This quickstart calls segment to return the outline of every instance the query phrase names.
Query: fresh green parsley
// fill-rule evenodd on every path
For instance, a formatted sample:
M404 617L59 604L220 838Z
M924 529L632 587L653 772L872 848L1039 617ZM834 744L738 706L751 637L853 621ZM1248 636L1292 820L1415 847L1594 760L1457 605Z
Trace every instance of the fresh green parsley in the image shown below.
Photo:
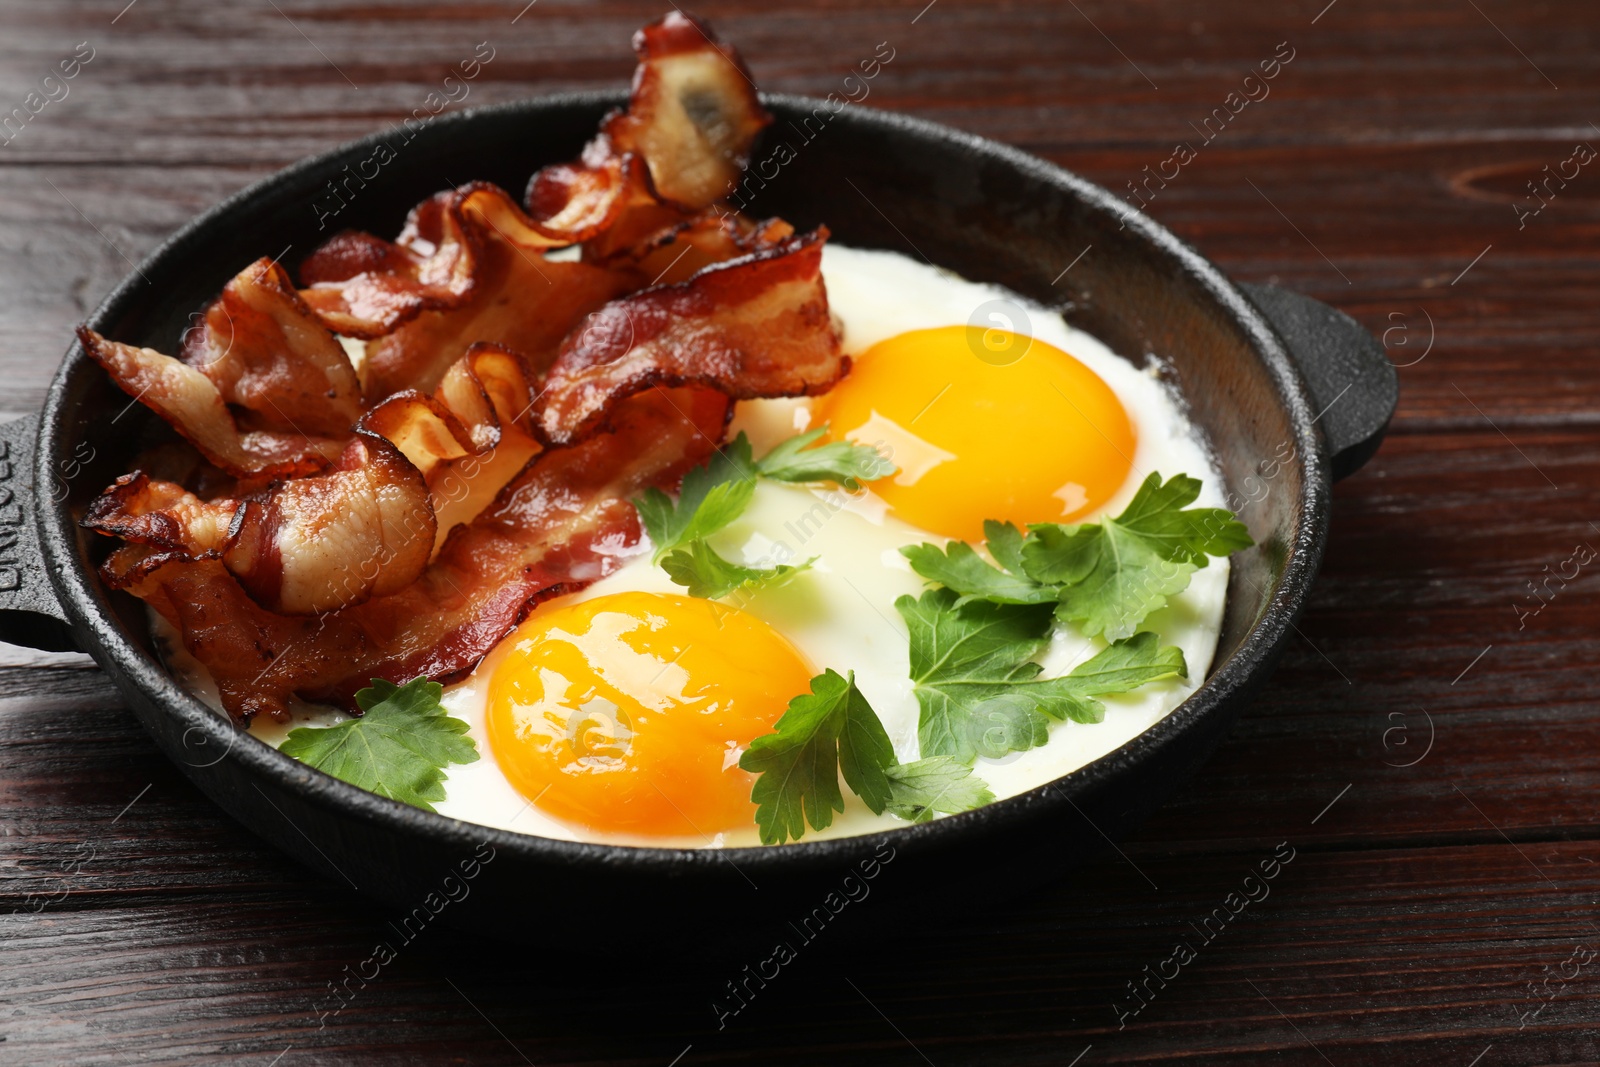
M760 776L752 791L762 843L777 844L802 837L807 829L824 830L844 808L839 778L877 815L887 811L912 821L925 821L935 814L961 812L994 799L986 785L972 776L972 768L953 760L921 760L905 765L897 764L891 743L877 715L855 684L853 672L845 677L830 669L810 680L811 692L794 697L770 734L755 739L740 759L740 767Z
M1119 638L1133 633L1149 613L1163 606L1168 598L1186 588L1194 571L1207 565L1209 556L1227 556L1254 544L1243 524L1224 508L1187 508L1199 495L1201 482L1180 473L1163 484L1158 474L1149 475L1123 513L1095 524L1032 527L1021 551L1024 570L1036 580L1065 587L1056 613L1064 620L1078 624L1085 634Z
M290 732L279 751L363 789L433 812L432 802L445 800L444 767L474 762L480 758L466 722L448 715L440 703L444 687L421 676L401 686L379 679L355 695L363 716L326 728L301 727Z
M1159 474L1150 474L1122 514L1092 524L1031 526L1026 535L1010 524L985 523L988 552L996 564L988 563L968 544L954 541L943 549L927 544L902 548L916 572L959 593L963 604L975 600L1014 605L1055 604L1057 618L1077 625L1086 635L1114 640L1134 635L1146 617L1188 586L1194 571L1207 565L1209 556L1226 556L1253 544L1245 527L1223 508L1187 508L1199 496L1200 481L1181 474L1163 482Z
M968 763L978 756L993 758L1045 744L1048 739L1048 718L1089 723L1103 721L1104 707L1096 697L1125 692L1161 678L1186 676L1187 668L1180 648L1160 646L1155 633L1143 632L1113 643L1060 678L1039 678L1043 668L1032 660L1047 647L1052 621L1051 608L1042 604L1007 604L984 600L962 600L958 591L947 588L926 591L919 600L905 595L895 605L907 625L910 642L910 671L919 705L919 740L922 756L951 756Z
M675 548L659 562L674 583L684 587L691 596L709 599L719 599L742 589L753 589L778 583L810 567L815 558L797 565L780 565L769 568L754 568L731 562L720 555L704 540L694 540L686 547Z
M774 447L757 465L757 474L772 480L790 483L834 482L851 491L857 490L862 482L874 481L897 473L897 467L874 448L846 441L832 442L816 447L809 447L827 432L825 425L789 439Z
M706 539L736 521L750 505L758 477L789 483L834 482L854 491L863 482L895 474L896 467L871 447L847 442L834 442L810 448L828 429L824 426L781 442L758 462L754 461L751 443L743 432L713 455L707 463L689 471L682 480L677 500L653 487L632 500L655 548L653 561L662 565L675 584L685 586L691 595L713 599L785 579L810 565L755 568L733 563L711 548Z
M683 476L676 502L660 489L650 487L632 501L654 545L654 562L659 563L669 552L710 536L738 519L748 507L756 488L749 440L742 434L713 454L706 464L693 468Z
M1059 589L1036 581L1023 570L1020 553L1024 537L1016 527L991 521L985 523L988 550L1001 566L991 565L966 542L952 541L943 549L928 543L902 547L900 551L911 563L916 573L958 592L964 603L971 600L985 600L1003 604L1044 604L1057 602Z
M994 795L987 785L973 775L973 768L949 756L932 756L908 764L892 766L886 770L892 794L886 809L898 817L914 822L930 821L936 813L954 814L982 806L994 801Z

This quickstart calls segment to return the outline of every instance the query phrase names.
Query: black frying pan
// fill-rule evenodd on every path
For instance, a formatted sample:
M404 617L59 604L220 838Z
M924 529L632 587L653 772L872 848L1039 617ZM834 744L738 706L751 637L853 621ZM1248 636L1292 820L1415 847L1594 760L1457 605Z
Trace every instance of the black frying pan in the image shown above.
M823 102L779 95L765 100L775 116L742 194L751 213L783 216L802 229L826 222L841 244L895 249L1066 310L1069 319L1136 361L1153 352L1169 362L1257 546L1234 557L1224 624L1211 677L1179 709L1127 745L1052 784L962 815L870 836L728 851L645 849L566 843L472 826L369 794L287 758L232 726L178 686L153 653L142 604L104 588L93 570L110 543L78 529L77 514L165 426L122 394L75 344L56 376L41 414L0 428L10 465L0 464L0 638L40 648L87 650L110 675L157 742L199 787L247 826L329 877L444 922L520 939L645 942L775 926L825 907L860 915L863 892L935 905L968 886L1024 887L1057 872L1131 827L1206 759L1280 656L1325 551L1331 481L1355 470L1375 451L1397 400L1397 377L1373 338L1343 313L1272 286L1237 286L1170 233L1089 182L1001 144L900 115L850 106L817 129ZM328 183L371 155L382 134L301 163L236 195L178 232L119 286L88 321L109 338L171 352L195 313L246 263L285 248L290 267L339 227L396 233L408 208L445 185L485 178L515 192L540 165L573 157L620 95L571 95L466 112L432 121L329 219Z

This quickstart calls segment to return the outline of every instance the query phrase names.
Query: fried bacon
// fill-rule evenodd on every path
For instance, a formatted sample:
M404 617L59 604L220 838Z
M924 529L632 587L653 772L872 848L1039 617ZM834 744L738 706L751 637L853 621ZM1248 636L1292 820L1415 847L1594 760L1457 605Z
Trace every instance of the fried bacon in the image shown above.
M448 311L427 311L389 335L369 343L362 375L368 401L382 399L404 383L431 390L441 381L445 371L475 343L493 343L520 353L535 374L549 364L566 334L591 311L638 285L636 277L580 262L550 262L521 255L501 245L474 296L459 307Z
M125 475L89 507L82 524L122 542L100 567L105 582L140 598L165 618L216 682L225 708L242 723L261 713L283 720L298 699L352 705L354 692L372 679L463 678L536 604L604 577L639 547L639 519L629 500L645 487L670 488L721 441L735 399L821 393L847 373L819 269L826 230L797 237L784 221L751 222L716 202L735 188L756 134L770 122L738 57L695 19L675 13L639 32L633 44L640 60L627 110L610 113L579 161L545 167L529 183L525 211L497 186L474 182L418 204L396 241L350 232L337 235L300 266L301 291L275 263L260 259L231 280L184 341L181 360L79 331L85 348L121 388L159 414L187 440L144 453L150 470ZM341 338L365 341L361 360L347 359ZM546 255L575 245L578 259Z
M396 242L350 231L334 237L300 266L305 300L331 329L348 336L375 340L361 375L368 403L380 400L407 383L427 389L471 341L492 341L522 351L538 368L574 320L604 301L650 280L542 259L550 249L592 241L584 260L605 259L668 227L680 225L736 187L755 135L770 122L738 56L696 19L675 13L638 32L633 45L640 59L628 108L609 115L579 161L546 166L529 181L526 215L498 187L478 182L436 195L414 210ZM390 343L387 336L429 312L438 320Z
M761 104L743 61L732 48L722 44L704 22L677 11L635 33L633 47L641 62L636 69L628 109L607 117L601 128L616 153L636 153L646 160L654 189L661 199L693 211L707 207L733 190L741 176L755 135L773 120Z
M794 235L794 228L782 219L751 220L737 214L711 210L687 219L675 216L669 224L641 235L635 235L626 245L596 261L612 267L628 266L655 285L681 283L711 264L724 262L776 247ZM584 247L585 257L598 254L589 244Z
M83 526L145 546L171 561L219 561L247 594L265 610L305 616L396 592L418 578L426 565L435 543L435 518L425 480L392 443L365 430L351 440L333 471L286 481L244 499L202 500L175 483L152 480L141 471L124 476L90 506Z
M395 593L415 580L425 569L435 542L436 522L426 481L391 442L369 431L357 431L334 470L317 476L291 480L243 502L222 557L228 570L256 602L266 609L289 615L306 615L328 611Z
M413 209L399 238L393 243L362 233L344 232L331 239L301 264L300 277L307 286L302 297L331 329L351 337L380 337L425 310L454 309L478 286L482 260L492 243L506 245L533 257L588 237L587 229L569 235L528 218L503 189L486 182L474 182L436 195Z
M415 211L397 244L378 250L379 239L346 234L324 246L302 265L301 278L314 284L302 292L308 304L336 331L370 339L359 374L367 403L377 403L407 387L432 392L447 370L473 343L494 343L521 353L535 370L549 361L566 332L586 313L641 283L634 273L578 262L550 262L542 253L569 241L552 237L520 211L503 190L485 183L475 183L431 199Z
M205 501L175 483L153 479L141 470L124 475L91 504L81 522L84 527L137 544L152 546L195 558L217 556L227 544L232 521L240 505L237 500Z
M343 447L344 441L269 430L241 430L217 386L203 372L159 352L106 340L94 331L82 326L77 333L86 352L106 369L117 386L155 412L195 446L210 463L235 476L291 477L325 469Z
M497 445L506 429L530 430L533 393L518 355L497 344L477 343L449 367L431 396L414 389L397 392L362 416L358 427L379 434L393 443L422 474L430 475L440 463L470 455L481 455Z
M634 154L618 154L603 133L590 142L577 161L547 165L531 177L524 197L529 214L544 230L570 235L571 244L603 239L617 228L624 213L642 204L660 204L649 184L648 170L643 160Z
M413 582L394 594L314 617L290 617L256 604L218 558L187 558L144 545L130 545L111 555L101 570L108 583L143 598L177 629L186 647L214 676L226 709L242 722L259 713L284 718L292 697L350 703L355 690L375 676L402 682L420 674L445 682L464 676L538 601L577 589L611 572L640 541L637 517L627 498L649 485L670 486L688 466L701 462L721 436L730 404L719 392L682 388L636 396L615 414L616 432L537 456L475 521L452 531L437 559Z
M600 134L586 147L581 164L547 167L534 176L527 193L528 209L539 217L561 203L560 192L574 181L574 172L606 175L618 203L612 223L583 242L583 260L611 264L660 248L688 226L706 233L737 214L711 206L736 189L756 134L773 120L760 104L739 55L716 39L708 27L691 16L675 13L636 34L633 46L640 57L628 108L606 116ZM659 272L671 261L664 259L653 267L641 264L651 282L677 282L708 263L737 253L730 253L693 263L664 279Z
M698 384L713 387L735 399L805 395L826 391L849 371L832 324L820 268L826 230L819 230L742 258L708 267L684 283L645 290L605 306L567 340L549 371L535 413L535 432L553 446L572 442L605 427L609 410L623 398L656 385Z
M298 295L284 269L265 257L238 274L207 309L200 327L187 332L181 358L210 379L225 402L247 411L254 428L325 437L343 437L361 414L360 388L356 373L343 348Z

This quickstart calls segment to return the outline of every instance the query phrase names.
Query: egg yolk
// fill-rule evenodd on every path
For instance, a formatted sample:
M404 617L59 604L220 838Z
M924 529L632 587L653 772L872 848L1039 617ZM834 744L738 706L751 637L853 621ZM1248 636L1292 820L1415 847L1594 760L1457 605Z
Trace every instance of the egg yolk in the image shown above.
M1135 430L1112 388L1084 364L1058 348L1024 335L972 326L951 326L905 332L876 344L858 357L849 375L816 405L816 420L830 423L830 435L884 448L900 471L871 486L902 520L954 539L981 540L986 518L1021 524L1070 521L1093 512L1116 494L1128 476L1135 448Z
M753 824L755 807L749 798L755 777L737 766L739 757L754 738L769 733L792 697L807 692L812 672L795 647L764 622L727 605L683 596L625 592L535 612L512 636L508 653L495 669L488 688L487 733L496 761L516 789L550 815L598 830L646 836L709 836Z

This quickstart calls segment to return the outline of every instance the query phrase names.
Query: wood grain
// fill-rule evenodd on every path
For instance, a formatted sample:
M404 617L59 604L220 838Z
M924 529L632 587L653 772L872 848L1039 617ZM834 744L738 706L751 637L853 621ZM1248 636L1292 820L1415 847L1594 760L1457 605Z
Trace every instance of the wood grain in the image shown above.
M1392 436L1369 468L1336 488L1332 547L1299 635L1271 683L1206 769L1126 843L1018 902L954 901L948 927L910 932L880 914L881 942L817 943L722 1030L711 1005L733 972L704 962L572 961L430 929L336 1016L326 988L394 931L377 907L304 871L228 820L157 753L105 678L82 658L6 650L0 668L0 1064L844 1063L1498 1065L1600 1062L1596 963L1563 981L1578 945L1599 949L1600 731L1592 636L1600 627L1600 579L1591 567L1535 600L1528 587L1600 533L1600 317L1595 314L1600 173L1589 167L1525 222L1526 184L1600 134L1600 12L1578 0L1529 5L1490 0L1145 3L742 1L701 4L770 90L826 94L881 41L896 51L868 100L1015 143L1119 191L1160 161L1285 41L1295 58L1147 207L1237 278L1287 284L1345 309L1386 340L1404 389ZM629 33L661 10L655 3L296 0L219 6L190 0L16 0L0 11L0 116L81 40L96 56L0 155L0 411L35 408L76 324L145 253L194 214L277 167L398 120L482 40L496 49L466 104L623 84ZM1282 842L1296 858L1210 942L1196 930ZM1180 937L1199 951L1136 1015L1128 986L1167 960ZM537 899L530 903L570 922L582 903Z

